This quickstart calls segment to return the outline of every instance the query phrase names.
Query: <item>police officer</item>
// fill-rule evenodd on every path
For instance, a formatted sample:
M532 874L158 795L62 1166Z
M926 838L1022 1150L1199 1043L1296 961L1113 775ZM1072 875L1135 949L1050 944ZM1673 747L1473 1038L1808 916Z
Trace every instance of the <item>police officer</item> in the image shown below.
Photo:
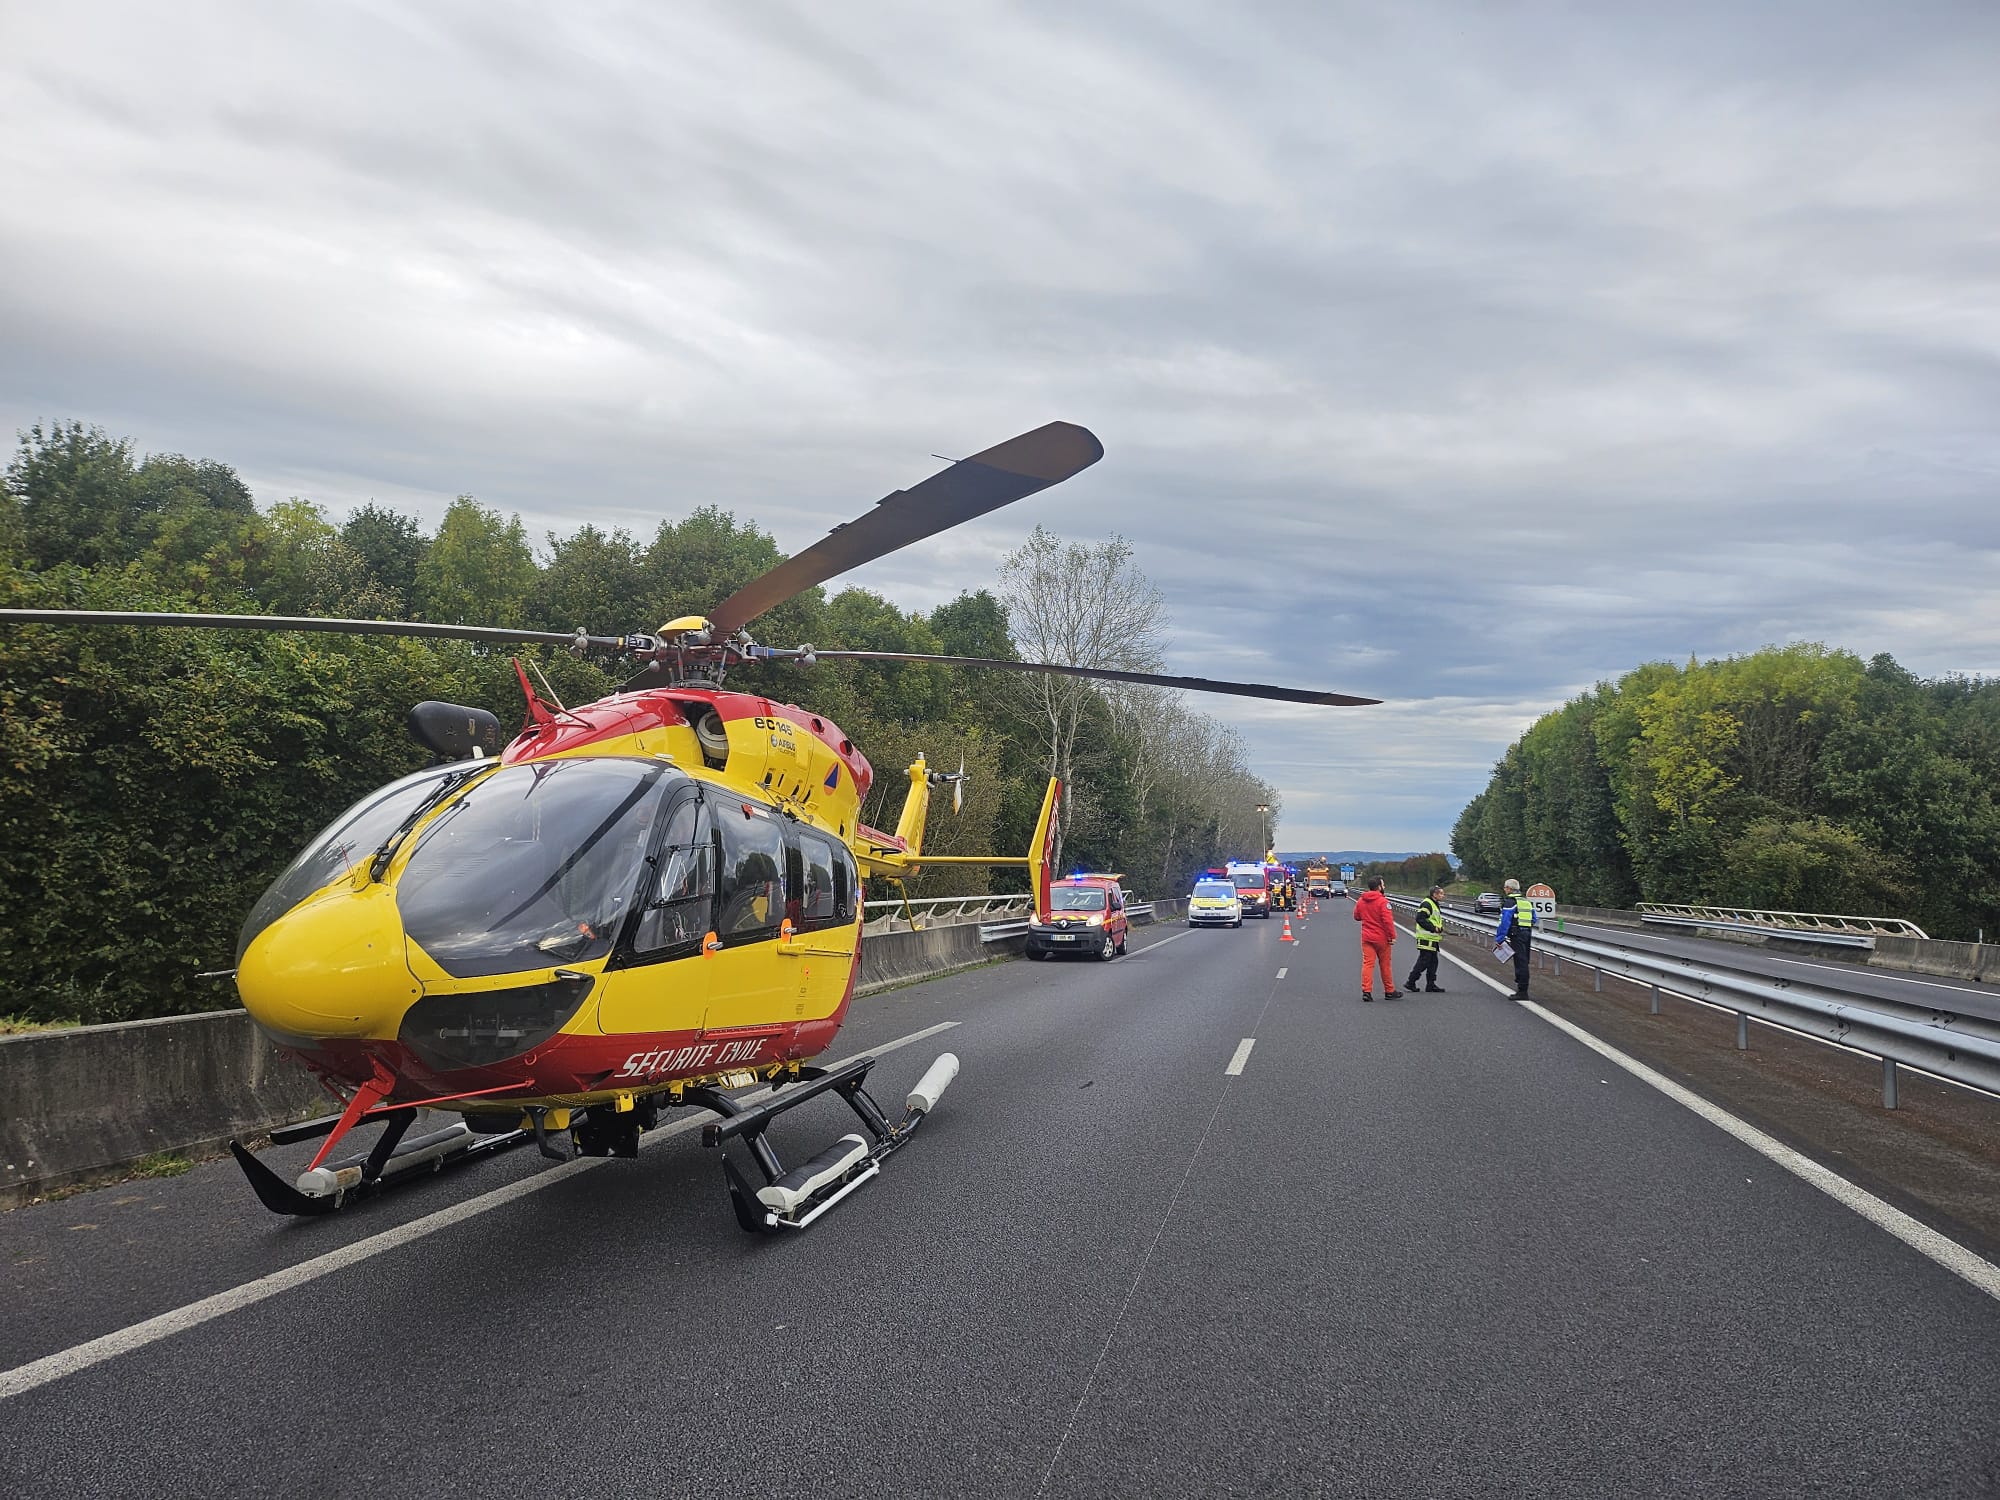
M1528 991L1532 933L1535 923L1535 915L1531 901L1522 895L1519 880L1510 878L1504 881L1505 900L1496 934L1496 945L1503 941L1511 945L1516 982L1515 1000L1529 999Z
M1414 922L1417 950L1417 962L1404 986L1405 990L1414 992L1419 989L1419 979L1427 979L1425 993L1441 993L1443 989L1437 982L1440 946L1443 934L1443 920L1438 898L1443 892L1443 887L1434 885L1425 899L1421 902Z

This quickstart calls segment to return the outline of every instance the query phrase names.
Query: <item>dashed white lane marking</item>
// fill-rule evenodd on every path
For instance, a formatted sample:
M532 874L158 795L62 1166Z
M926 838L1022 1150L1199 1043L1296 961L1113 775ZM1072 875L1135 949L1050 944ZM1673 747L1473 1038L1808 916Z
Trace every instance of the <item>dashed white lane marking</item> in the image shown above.
M1724 1110L1532 1001L1516 1003L1722 1130L1995 1299L2000 1301L2000 1267ZM1504 996L1513 991L1457 956L1448 954L1449 960Z
M609 1163L614 1158L588 1157L573 1160L322 1255L0 1374L0 1401L4 1401L172 1335L286 1292ZM704 1111L647 1133L640 1141L642 1149L710 1122L713 1117ZM882 1056L957 1026L959 1022L949 1020L855 1055Z
M1225 1081L1202 1133L1188 1159L1181 1177L1167 1203L1153 1237L1142 1257L1117 1314L1108 1326L1098 1354L1076 1398L1068 1421L1048 1459L1035 1495L1039 1498L1047 1493L1051 1480L1118 1334L1128 1316L1134 1300L1195 1167L1202 1158L1208 1140L1233 1087ZM1276 994L1275 982L1253 1024L1260 1026ZM1246 1057L1255 1038L1248 1038L1239 1050L1239 1057Z
M1281 967L1277 972L1276 978L1280 980L1286 978L1288 971L1288 967Z
M1248 1058L1255 1043L1255 1038L1245 1038L1239 1045L1225 1071L1227 1076L1240 1076L1243 1072Z

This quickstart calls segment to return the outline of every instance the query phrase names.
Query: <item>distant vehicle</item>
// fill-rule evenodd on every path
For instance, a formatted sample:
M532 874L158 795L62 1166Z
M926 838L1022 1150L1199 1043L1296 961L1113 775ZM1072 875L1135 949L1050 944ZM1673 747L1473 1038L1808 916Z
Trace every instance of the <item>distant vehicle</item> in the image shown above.
M1080 873L1050 884L1048 910L1038 912L1031 918L1025 953L1031 960L1041 960L1053 954L1082 954L1106 961L1125 952L1128 927L1120 876Z
M1273 910L1287 911L1296 910L1296 889L1290 869L1282 865L1266 864L1265 871L1270 905Z
M1235 884L1227 878L1205 878L1198 881L1190 898L1187 919L1190 926L1205 925L1224 925L1238 927L1242 925L1242 909Z
M1330 897L1334 892L1334 877L1330 866L1325 860L1314 860L1307 864L1304 875L1308 895L1312 897Z
M1227 868L1228 876L1234 885L1245 916L1253 915L1269 919L1271 897L1264 866L1260 864L1232 863Z
M1480 914L1492 913L1497 915L1503 908L1502 898L1499 893L1490 891L1479 892L1475 900L1475 913Z
M1340 880L1334 880L1328 895L1345 897L1350 894L1346 883Z

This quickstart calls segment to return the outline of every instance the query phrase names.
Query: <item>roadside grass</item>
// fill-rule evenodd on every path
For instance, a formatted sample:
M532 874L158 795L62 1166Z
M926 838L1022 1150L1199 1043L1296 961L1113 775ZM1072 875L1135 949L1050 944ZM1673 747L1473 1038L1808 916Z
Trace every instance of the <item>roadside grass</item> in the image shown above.
M80 1021L69 1019L45 1020L16 1015L0 1015L0 1036L27 1034L48 1031L74 1029L81 1025Z
M129 1164L127 1170L132 1177L165 1178L181 1175L192 1169L195 1164L191 1158L175 1152L168 1151L151 1154Z

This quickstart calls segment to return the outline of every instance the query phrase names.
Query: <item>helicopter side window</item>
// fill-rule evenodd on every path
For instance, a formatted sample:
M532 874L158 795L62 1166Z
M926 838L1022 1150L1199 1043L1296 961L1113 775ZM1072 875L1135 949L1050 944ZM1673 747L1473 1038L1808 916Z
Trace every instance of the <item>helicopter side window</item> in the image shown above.
M832 846L834 857L834 901L837 922L844 924L854 921L856 917L859 885L858 873L850 851L844 843L835 842Z
M785 880L786 852L783 832L768 810L749 802L724 803L716 816L722 835L722 873L719 914L715 931L726 941L741 941L774 934L785 914L786 891Z
M828 841L812 833L801 830L798 836L802 883L799 902L801 930L811 930L836 925L840 920L834 870L836 865L833 848Z
M656 863L657 874L646 909L642 912L633 941L634 954L648 958L669 957L694 950L709 930L717 881L717 859L713 826L701 799L689 796L672 811Z

